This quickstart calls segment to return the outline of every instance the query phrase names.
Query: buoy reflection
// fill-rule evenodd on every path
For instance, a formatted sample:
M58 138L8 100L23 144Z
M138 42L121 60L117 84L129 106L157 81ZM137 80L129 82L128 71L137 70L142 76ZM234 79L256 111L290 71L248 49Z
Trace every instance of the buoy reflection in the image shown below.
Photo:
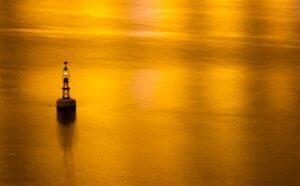
M58 140L62 149L63 149L64 158L65 178L65 182L69 185L74 185L75 175L74 171L73 156L72 149L75 139L75 133L76 128L75 127L76 115L76 111L73 111L66 110L62 111L57 111L57 117L58 125L57 130Z

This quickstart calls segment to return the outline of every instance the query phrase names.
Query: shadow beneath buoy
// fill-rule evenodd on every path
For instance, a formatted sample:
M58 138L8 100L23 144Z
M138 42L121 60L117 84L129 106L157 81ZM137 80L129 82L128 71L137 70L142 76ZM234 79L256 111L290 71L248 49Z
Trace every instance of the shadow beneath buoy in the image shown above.
M57 111L58 130L58 137L60 144L64 151L67 151L71 149L72 148L75 135L75 129L76 115L76 111L71 111L67 110L69 111Z
M57 111L57 123L58 121L57 132L58 140L61 146L64 151L68 151L71 150L72 147L75 139L75 129L76 115L76 111L71 111L67 110L69 111Z
M76 119L76 111L71 111L67 110L69 111L57 111L57 123L58 121L57 130L57 134L59 143L63 151L64 157L63 156L64 161L65 175L65 182L69 185L74 185L75 176L74 171L73 157L73 153L72 149L74 144L74 141L76 141L76 124L75 126Z

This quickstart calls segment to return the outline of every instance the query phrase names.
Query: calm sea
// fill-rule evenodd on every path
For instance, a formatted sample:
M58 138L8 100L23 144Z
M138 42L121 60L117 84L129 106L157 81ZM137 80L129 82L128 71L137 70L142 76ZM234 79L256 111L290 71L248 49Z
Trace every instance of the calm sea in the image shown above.
M296 0L160 0L153 1L141 0L121 1L95 0L0 0L0 185L56 185L169 186L202 185L206 186L300 185L300 3ZM77 112L66 116L56 112L55 102L61 96L63 60L69 60L71 96L77 100Z

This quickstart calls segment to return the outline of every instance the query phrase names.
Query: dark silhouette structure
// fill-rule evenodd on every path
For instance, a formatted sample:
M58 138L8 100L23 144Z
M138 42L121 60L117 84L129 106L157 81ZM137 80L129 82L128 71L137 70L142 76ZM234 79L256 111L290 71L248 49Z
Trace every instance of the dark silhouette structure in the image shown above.
M62 94L62 98L58 99L57 102L57 110L61 111L64 110L68 110L73 111L71 110L76 110L76 100L71 98L70 97L70 89L69 85L70 75L67 65L68 63L66 60L64 63L65 66L63 70L63 81Z

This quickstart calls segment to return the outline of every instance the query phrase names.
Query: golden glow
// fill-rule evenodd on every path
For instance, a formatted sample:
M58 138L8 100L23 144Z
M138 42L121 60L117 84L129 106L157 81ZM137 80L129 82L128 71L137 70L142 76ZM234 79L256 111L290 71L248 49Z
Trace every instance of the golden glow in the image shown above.
M121 18L123 16L116 6L111 6L110 1L102 1L88 0L83 3L79 1L77 3L73 1L51 1L47 0L38 2L32 0L28 0L18 7L19 11L22 11L22 22L19 23L29 25L31 27L12 29L12 30L43 35L51 37L58 37L59 35L68 36L76 35L79 36L102 35L114 35L120 33L120 28L115 19L117 17Z
M30 34L40 35L50 37L55 37L88 36L88 37L95 36L132 36L151 37L155 36L166 37L179 37L184 34L184 15L185 11L183 7L184 3L183 0L154 2L138 1L132 3L132 5L128 6L128 10L124 10L118 6L112 6L111 1L105 0L106 1L88 0L83 3L82 1L75 2L61 1L51 1L47 0L38 2L32 0L28 0L16 8L22 12L22 20L18 23L23 24L30 25L30 27L11 28L8 30L15 32L22 32Z
M186 34L184 34L185 22L185 16L184 16L186 12L184 4L186 2L183 0L166 0L162 1L157 1L155 27L157 29L156 31L163 33L167 36L172 37L180 38Z
M237 171L236 168L239 167L243 167L247 166L248 170L253 171L252 165L248 165L244 162L248 162L249 160L245 161L244 157L248 158L248 154L245 141L245 130L242 126L246 123L241 122L244 120L237 120L233 117L226 117L221 120L211 120L210 125L211 133L205 134L209 142L208 149L206 156L209 160L213 161L214 166L220 167L226 167L226 173L223 168L218 169L215 174L222 174L228 176ZM224 185L235 185L237 180L232 179L224 179L223 182Z
M166 109L175 109L182 108L184 104L185 100L185 89L184 87L186 79L185 76L185 69L162 69L160 70L137 71L134 81L135 82L134 87L134 91L135 99L146 108Z
M206 95L206 99L208 103L208 105L212 110L217 111L239 112L243 111L245 104L247 100L247 97L245 97L245 79L246 73L242 66L234 65L225 65L219 64L217 65L211 65L206 69L207 71L204 77L208 87L205 87L204 91Z
M265 37L268 37L276 41L279 41L284 42L289 41L289 42L293 41L297 34L297 29L295 26L297 22L297 9L293 10L286 8L289 7L296 7L298 2L296 1L282 1L275 3L271 0L267 0L264 2L265 6L264 8L265 12L267 25L270 28L266 29L267 32ZM286 43L283 44L287 45Z
M156 11L155 3L154 1L140 0L136 0L132 2L132 7L129 11L128 9L129 14L128 18L129 23L133 26L129 28L129 32L134 36L151 36L155 35L153 25L154 27L155 21Z
M295 80L292 75L294 70L286 66L278 66L278 67L271 70L269 72L266 77L267 77L266 81L268 97L267 97L269 101L270 107L272 109L283 111L290 111L294 108L296 100L295 101L296 96L295 89Z
M243 26L241 20L242 22L240 15L241 11L234 2L230 1L211 0L208 4L206 12L214 12L207 15L208 23L209 23L208 28L209 36L216 37L241 37L243 36L242 27Z

